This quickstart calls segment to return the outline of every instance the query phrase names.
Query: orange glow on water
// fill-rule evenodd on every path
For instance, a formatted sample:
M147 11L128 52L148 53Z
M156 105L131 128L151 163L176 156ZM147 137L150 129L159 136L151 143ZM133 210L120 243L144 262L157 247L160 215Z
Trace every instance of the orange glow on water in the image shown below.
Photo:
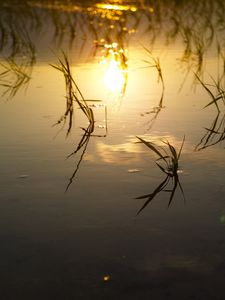
M105 75L104 80L106 86L111 92L116 93L117 93L122 90L123 86L125 83L125 79L123 75L123 69L122 71L119 64L120 63L113 59L109 62L109 65L108 70L107 70Z
M104 83L107 89L112 93L118 95L124 95L126 87L127 81L127 59L124 50L120 48L118 44L114 42L115 43L109 44L105 44L104 47L106 51L102 60L100 63L107 66L106 67L104 77Z
M137 8L135 6L127 5L112 4L102 3L97 3L96 6L99 9L111 10L124 11L129 11L129 10L133 12L137 11Z

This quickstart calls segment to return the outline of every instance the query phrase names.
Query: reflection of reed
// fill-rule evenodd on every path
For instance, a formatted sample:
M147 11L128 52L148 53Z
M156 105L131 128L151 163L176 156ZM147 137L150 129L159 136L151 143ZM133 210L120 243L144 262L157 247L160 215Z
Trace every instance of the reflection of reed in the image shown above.
M214 146L215 145L225 140L225 114L218 112L210 127L209 128L205 128L206 132L203 136L198 144L196 145L195 150L202 150L208 147Z
M2 72L0 75L0 85L4 87L5 91L3 92L2 96L7 96L7 100L13 98L22 87L26 87L29 82L31 78L32 66L25 63L23 61L19 63L13 58L7 58L9 59L5 59L4 63L0 63L1 69L2 67Z
M222 75L218 77L216 81L212 76L211 79L212 83L208 84L204 83L202 79L196 74L196 78L207 93L211 99L209 103L203 108L205 108L213 106L216 107L217 113L210 127L209 128L205 128L206 132L203 136L198 144L196 145L195 150L201 150L206 148L217 144L221 142L225 139L225 117L224 113L221 113L221 108L225 109L224 108L225 104L225 89L224 85L225 75L224 70Z
M138 136L139 141L149 148L153 152L159 157L156 161L156 164L162 172L166 174L166 178L160 183L152 193L143 195L136 198L137 199L147 199L143 206L139 210L137 213L138 214L154 199L156 195L163 191L170 193L169 201L167 206L169 207L174 197L177 187L179 187L181 192L184 198L184 193L182 187L180 183L178 174L179 168L179 161L181 153L184 143L185 137L184 137L180 148L178 152L168 141L163 141L163 143L166 147L159 146L151 142L146 141ZM168 188L169 183L171 186L171 188Z
M75 155L80 151L81 151L81 155L80 158L77 163L75 169L73 173L69 179L69 182L66 188L66 192L67 191L75 178L78 171L80 167L80 165L83 160L85 154L91 137L106 137L107 135L107 108L105 105L105 134L101 135L98 134L98 135L94 133L95 127L95 123L93 122L89 123L88 127L86 128L82 128L83 132L84 132L76 148L71 154L66 157L69 158Z
M10 52L13 56L18 55L24 55L25 50L29 44L27 38L24 38L21 28L30 33L36 33L48 27L53 29L53 38L59 47L66 40L71 46L80 47L81 51L84 51L84 47L88 40L93 40L95 44L104 43L108 44L117 43L123 49L128 43L131 35L140 32L147 36L152 47L159 37L164 37L166 43L171 43L178 39L183 40L184 50L181 59L182 64L185 68L186 74L192 69L200 76L204 70L204 58L211 46L217 42L222 50L224 47L224 41L222 37L225 30L225 23L224 19L225 9L225 4L223 1L207 0L203 2L194 0L186 1L137 1L119 5L115 4L111 4L97 3L100 1L94 1L79 3L76 1L56 1L45 0L41 1L20 1L20 4L16 5L9 1L7 6L0 2L0 50Z
M197 79L208 94L210 96L211 100L204 108L214 105L215 105L216 108L218 112L220 112L220 108L219 103L223 102L222 103L223 107L225 106L225 90L224 86L220 85L225 82L223 82L225 78L225 73L223 73L222 77L217 80L218 81L214 80L211 76L212 82L212 84L207 84L203 82L197 74L195 74Z
M165 179L160 183L152 193L140 196L135 199L147 199L146 201L137 213L137 215L158 195L161 191L170 193L169 201L168 203L168 207L169 207L174 197L178 185L183 195L183 192L182 187L180 183L178 174L177 173L172 176L167 175ZM168 186L169 184L173 184L172 185L169 189Z
M35 51L35 47L33 43L30 38L29 34L25 28L15 27L15 24L10 24L10 34L8 38L5 37L8 36L9 32L2 28L1 44L0 48L2 49L11 39L11 50L7 56L0 64L1 68L0 79L0 85L6 88L2 95L7 97L9 99L14 97L20 89L27 86L31 78L32 70L33 66L36 62ZM0 23L0 28L2 25Z
M74 171L69 180L69 182L66 188L66 192L68 190L74 179L79 169L81 163L84 157L91 135L94 131L94 123L90 123L88 127L85 129L86 128L82 128L84 131L84 133L79 143L78 144L76 149L69 155L66 157L68 158L75 155L77 153L82 149L81 155L79 160Z
M35 14L31 13L31 12L27 6L19 6L15 7L15 5L7 7L1 4L0 5L0 51L4 53L4 51L7 52L7 57L26 56L31 61L35 62L35 49L34 44L31 40L30 36L31 30L39 28L39 23L35 21L36 19Z
M59 124L63 121L65 123L68 116L69 116L69 124L67 132L67 136L71 130L72 126L73 114L74 108L73 106L75 102L87 118L90 124L94 124L94 116L92 108L88 105L88 101L92 101L99 102L102 100L86 100L83 95L81 91L75 81L72 75L71 66L67 56L63 51L63 57L61 60L59 57L59 65L50 65L59 71L63 74L65 80L66 92L66 110L65 112L56 123Z
M97 107L96 104L89 105L88 102L101 102L101 100L95 100L85 99L81 91L75 81L72 75L71 66L67 56L63 51L63 59L59 58L59 65L50 65L63 74L65 80L66 94L66 110L64 114L60 118L55 125L64 122L64 125L69 116L69 122L67 132L67 136L71 132L73 120L74 108L74 103L76 103L80 109L87 118L89 122L88 128L82 128L84 133L81 139L76 148L67 158L71 157L77 153L83 148L81 155L74 172L70 178L66 190L67 191L74 179L78 171L84 156L91 136L100 136L98 135L94 135L95 122L94 115L92 107ZM105 109L105 114L106 132L105 137L107 133L107 108L103 105Z
M152 110L144 113L142 113L142 116L148 115L150 114L154 116L150 119L149 124L150 124L148 130L150 130L153 124L153 123L157 118L162 109L164 108L163 103L164 96L165 90L165 85L160 62L159 58L154 57L151 51L145 47L143 48L146 50L150 57L150 62L149 60L145 60L145 62L150 66L148 67L154 68L157 70L158 76L158 82L160 82L162 88L161 93L161 94L158 105L157 106L152 108Z

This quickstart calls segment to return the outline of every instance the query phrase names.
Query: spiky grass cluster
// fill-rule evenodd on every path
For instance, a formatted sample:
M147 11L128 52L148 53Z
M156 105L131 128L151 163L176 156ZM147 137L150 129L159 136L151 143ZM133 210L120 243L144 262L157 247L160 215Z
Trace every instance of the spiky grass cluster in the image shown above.
M220 79L217 81L213 78L211 76L212 84L207 84L202 81L200 77L196 74L195 75L197 79L205 90L206 90L211 99L211 100L204 108L208 107L214 104L218 112L220 112L220 107L218 103L221 102L225 105L225 90L222 86L221 83L221 79ZM222 76L221 78L223 78Z
M0 63L0 68L1 66L2 71L0 74L0 85L5 88L5 89L2 95L4 98L6 95L7 99L9 99L13 98L21 88L27 86L31 78L31 66L29 66L25 63L19 63L13 58L7 58L9 59L5 59L4 63Z
M159 157L155 160L156 164L162 172L166 174L166 178L162 181L152 193L140 196L135 199L147 199L147 200L138 212L137 215L153 200L158 193L162 191L169 192L170 196L168 206L169 207L173 199L176 190L178 185L184 198L184 193L181 185L179 179L178 173L179 165L179 161L181 153L185 139L185 135L180 148L178 152L168 141L162 141L165 147L156 145L155 143L147 141L139 137L137 137L141 143L142 143L146 146ZM172 179L172 189L166 189L166 188Z
M179 161L181 153L185 139L185 137L184 137L180 148L178 152L177 151L169 142L170 141L163 141L161 142L167 146L165 147L159 146L155 144L152 142L147 141L139 137L137 137L141 143L145 145L159 157L156 161L157 166L167 175L171 177L172 177L177 173L179 165ZM164 165L159 162L163 161Z
M87 118L89 122L89 123L93 124L94 122L94 116L93 111L86 102L91 101L101 101L99 100L85 100L85 99L74 79L72 75L71 67L67 56L63 51L63 59L58 58L59 62L59 65L50 65L53 67L58 70L64 75L66 90L66 110L63 116L58 120L57 124L59 124L64 121L65 122L67 117L69 116L69 128L68 126L67 134L69 134L70 130L71 130L73 117L74 107L74 103L77 103L79 107L84 114Z
M213 120L212 124L209 126L205 128L206 132L203 136L198 144L196 145L195 150L195 151L199 151L204 149L215 145L225 140L225 116L223 113L219 112L217 112L216 116Z
M158 81L161 83L162 89L161 95L158 107L162 108L162 104L165 90L165 85L161 67L160 60L158 57L154 57L151 51L147 48L143 46L143 47L148 54L150 59L151 60L144 60L149 66L156 69L158 74Z

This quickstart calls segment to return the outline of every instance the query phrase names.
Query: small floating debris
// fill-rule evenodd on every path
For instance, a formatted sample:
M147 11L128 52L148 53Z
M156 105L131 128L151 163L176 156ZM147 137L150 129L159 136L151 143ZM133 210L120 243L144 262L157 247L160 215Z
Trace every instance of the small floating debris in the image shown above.
M107 282L111 279L109 275L105 275L104 277L103 275L103 281L106 282Z
M140 172L140 169L130 169L129 168L128 173L135 173Z
M43 115L42 118L47 119L49 119L53 116L49 115Z
M220 222L221 224L225 224L225 215L222 215L220 218Z
M25 179L29 177L30 176L26 174L22 174L17 177L19 179Z
M178 168L177 173L180 174L184 173L184 171L180 169L179 170Z
M97 108L101 108L105 106L104 104L91 104L87 106L90 106L88 107ZM91 100L90 99L90 101L91 101ZM99 101L100 101L100 100L99 99Z

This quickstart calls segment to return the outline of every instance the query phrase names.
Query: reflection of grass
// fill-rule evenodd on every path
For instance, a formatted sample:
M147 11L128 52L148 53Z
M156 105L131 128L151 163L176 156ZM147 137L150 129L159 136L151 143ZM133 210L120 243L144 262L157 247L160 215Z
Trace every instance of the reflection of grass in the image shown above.
M165 89L165 85L161 67L160 61L158 57L154 57L151 51L145 47L144 48L147 52L149 54L150 60L145 60L146 63L151 67L156 69L158 74L158 82L160 82L162 87L161 95L159 101L158 105L151 110L142 114L144 117L144 115L153 114L153 118L150 121L151 126L154 121L155 120L156 120L159 114L163 107L163 101Z
M69 115L69 126L67 132L68 135L72 127L73 112L74 108L73 106L74 102L78 104L79 107L84 114L87 118L89 120L90 124L94 124L94 119L93 110L89 107L87 103L89 100L85 100L85 99L79 88L76 83L72 75L71 68L68 58L64 52L63 53L63 59L59 59L59 65L50 65L53 67L63 73L65 81L66 89L66 110L63 116L58 120L57 124L59 124L64 121L65 122L68 115ZM91 101L101 101L99 100L92 100Z
M163 78L161 66L159 58L154 57L151 51L145 47L143 48L146 50L150 57L150 61L146 60L144 61L150 66L148 67L152 67L156 69L158 73L158 81L161 82L162 88L161 96L160 99L158 107L162 108L162 104L164 95L165 87L164 78Z
M165 173L169 176L173 176L178 170L178 164L183 146L185 138L184 136L179 152L167 141L162 141L166 146L166 148L155 144L152 142L146 141L143 139L139 137L137 137L141 143L145 145L159 157L156 161L157 166ZM163 165L158 161L161 161L165 164Z
M178 185L184 198L183 190L180 183L178 173L179 165L179 161L182 149L185 141L185 137L184 137L180 148L178 152L168 141L162 141L165 147L156 145L152 142L147 141L139 137L138 136L139 141L145 145L158 156L156 163L159 168L162 172L166 174L166 177L152 193L141 196L136 199L147 199L146 201L137 214L139 214L155 197L158 193L162 191L169 192L170 196L168 206L169 207L173 199L176 190ZM172 186L170 189L166 189L167 185L172 182Z
M53 29L53 38L57 41L59 46L65 41L70 41L71 45L76 43L76 52L81 44L81 51L83 51L82 45L89 40L93 41L97 44L104 40L104 43L110 44L116 41L120 46L128 43L131 36L137 32L144 32L152 46L159 39L164 38L167 44L178 39L183 40L184 52L182 60L190 72L190 67L194 67L196 71L199 75L204 67L204 59L210 46L213 46L216 39L221 40L221 47L223 47L223 37L225 25L223 16L225 11L225 6L222 0L215 1L207 0L203 6L202 1L191 0L187 1L146 1L136 1L134 7L130 6L130 9L107 9L107 5L103 7L106 4L96 5L99 1L68 1L61 0L57 1L46 0L40 1L25 1L21 0L18 5L13 5L14 1L1 1L0 6L1 11L0 26L0 50L10 51L14 54L23 54L27 44L26 38L20 38L24 35L21 28L30 33L35 33L40 32L50 25ZM77 43L79 34L81 34L82 43Z
M222 101L225 106L225 91L222 87L221 84L221 80L219 80L216 82L212 77L213 84L207 84L203 82L197 74L195 74L196 77L202 86L207 92L211 98L211 100L204 108L208 107L214 104L216 106L218 113L220 110L218 103L220 100L220 102ZM216 91L215 92L213 91L212 90L212 89Z
M195 150L202 150L209 147L217 144L225 140L225 115L218 112L210 127L209 128L205 128L206 132L203 136L198 144L196 145Z
M73 173L69 180L69 183L67 184L66 191L68 190L74 179L79 169L81 163L85 154L91 136L94 131L94 123L90 123L88 127L85 129L86 128L82 128L84 131L84 133L82 137L75 150L69 155L66 157L68 158L74 155L80 151L82 149L83 149L79 160Z
M66 188L66 192L67 191L75 178L78 171L81 163L83 159L87 149L87 147L91 137L106 137L107 133L107 109L105 105L105 121L106 125L105 130L106 130L104 135L98 135L94 134L95 126L94 128L95 123L90 123L87 128L82 128L83 132L83 134L76 148L75 149L71 154L66 157L69 158L75 155L80 151L81 151L81 154L80 159L79 159L75 169L69 180L69 182Z
M4 87L5 91L3 92L3 96L10 98L14 97L21 88L27 85L31 78L32 68L36 61L35 52L35 47L30 37L29 32L24 25L19 24L18 26L11 21L6 26L1 19L0 24L0 50L4 52L4 47L8 47L7 52L7 57L3 60L4 62L0 64L2 71L0 74L0 85Z
M9 59L5 59L5 62L0 64L3 70L0 74L0 85L4 87L6 89L5 90L2 95L4 96L7 95L9 99L15 96L20 89L22 87L26 86L30 80L31 79L30 74L31 67L23 63L18 63L12 58L7 58Z
M213 105L215 105L217 112L216 116L211 125L207 128L205 128L206 132L203 136L198 144L196 145L195 150L201 150L219 143L225 139L225 118L224 114L221 114L221 101L223 105L224 108L225 104L225 90L224 85L225 73L223 72L222 76L218 77L217 81L215 79L211 77L212 82L211 84L207 84L203 82L197 74L195 74L197 79L200 83L202 87L206 90L211 99L211 101L203 108L209 107Z
M90 104L89 106L87 102L101 102L101 100L95 100L85 99L81 91L75 81L72 75L71 68L68 58L63 51L63 59L59 59L59 65L50 65L53 67L63 73L65 81L66 89L66 111L61 117L56 124L60 124L61 122L65 123L68 116L69 116L69 125L67 131L67 135L70 133L72 126L74 107L74 103L78 104L78 106L83 113L87 118L89 122L88 128L81 128L84 132L76 148L67 158L76 155L82 148L82 153L74 171L69 180L66 190L67 191L72 183L79 169L81 163L85 154L91 136L100 137L99 135L94 135L95 124L94 115L93 111ZM106 131L105 135L101 136L101 137L105 137L107 133L107 107L103 105L105 109L105 118L106 128L105 126ZM92 105L94 107L97 105L93 104Z

